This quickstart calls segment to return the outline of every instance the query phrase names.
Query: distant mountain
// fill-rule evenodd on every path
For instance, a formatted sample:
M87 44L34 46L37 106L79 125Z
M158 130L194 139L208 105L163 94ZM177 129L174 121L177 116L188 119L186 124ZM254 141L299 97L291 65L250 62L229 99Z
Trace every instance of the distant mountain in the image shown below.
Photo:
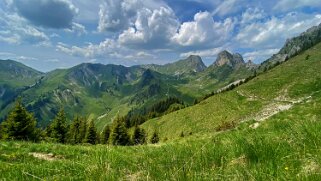
M316 120L320 114L321 98L321 75L320 71L321 63L321 39L320 43L310 48L267 72L261 74L241 86L222 94L218 94L211 97L194 106L189 107L146 122L142 126L151 135L156 128L160 134L160 138L173 139L177 139L180 134L200 134L220 132L227 130L234 130L226 134L235 133L236 130L246 130L244 135L248 136L249 140L252 140L248 133L252 132L257 135L257 130L261 130L264 134L269 126L271 131L277 129L279 133L286 135L283 131L287 129L291 134L294 127L302 128L303 136L307 130L306 124L311 125L311 128L316 125ZM223 67L231 67L232 56L224 51L218 59L219 63ZM283 141L284 137L280 137L272 136L271 139L278 139ZM233 139L236 135L228 135ZM268 131L269 136L272 133ZM256 131L248 131L252 129ZM295 39L290 42L295 42ZM215 65L216 69L219 66ZM285 51L284 48L281 52ZM305 40L302 36L300 37Z
M176 62L163 65L158 65L152 64L139 66L146 69L150 69L158 72L163 74L172 75L181 75L185 74L201 72L207 68L203 62L200 56L192 55L191 55L185 59L180 60Z
M68 69L59 69L45 74L26 67L22 71L16 66L3 68L2 73L13 71L19 79L25 80L27 88L13 94L0 111L0 119L5 116L12 105L14 98L21 96L28 110L34 112L39 122L40 126L46 126L52 119L62 106L66 111L68 118L78 115L89 116L90 119L94 119L100 128L112 121L115 116L127 114L130 110L137 109L142 110L167 97L176 97L188 104L192 104L195 99L225 86L234 81L245 78L251 74L252 70L247 68L240 54L221 53L221 59L217 59L217 66L206 67L202 61L201 57L192 55L185 59L180 60L176 62L164 65L148 65L128 67L117 65L108 65L84 63ZM228 59L223 60L225 55ZM2 102L6 100L1 97ZM8 82L14 82L13 79Z
M310 28L306 31L302 33L298 36L287 40L285 44L280 50L277 54L274 55L270 58L262 63L260 67L261 70L265 68L285 61L312 47L317 44L321 41L321 23L320 25Z
M238 53L232 54L225 50L221 52L220 52L217 57L216 61L212 64L212 66L216 66L221 67L219 66L227 65L233 68L238 68L245 65L245 63L242 56L239 54Z
M44 74L38 71L24 65L18 62L11 60L0 60L0 110L2 110L15 99L17 95L18 95L23 91L33 86L40 81L41 78Z
M39 76L43 75L43 73L26 66L21 63L11 60L0 60L0 83L4 83L13 85L14 86L26 86L35 83L35 81L39 79Z

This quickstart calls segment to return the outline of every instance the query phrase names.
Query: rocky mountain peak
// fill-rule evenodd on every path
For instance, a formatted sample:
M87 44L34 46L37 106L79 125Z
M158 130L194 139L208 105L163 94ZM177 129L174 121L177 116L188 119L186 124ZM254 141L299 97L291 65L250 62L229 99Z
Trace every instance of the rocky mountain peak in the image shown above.
M245 63L241 54L238 53L232 54L229 52L225 50L218 54L217 58L213 65L216 66L220 66L227 65L233 67L234 67L245 64Z
M201 57L197 55L190 55L188 58L183 60L184 61L187 63L187 66L192 68L193 70L191 71L197 72L204 71L202 70L206 69L206 67L204 63L203 62Z

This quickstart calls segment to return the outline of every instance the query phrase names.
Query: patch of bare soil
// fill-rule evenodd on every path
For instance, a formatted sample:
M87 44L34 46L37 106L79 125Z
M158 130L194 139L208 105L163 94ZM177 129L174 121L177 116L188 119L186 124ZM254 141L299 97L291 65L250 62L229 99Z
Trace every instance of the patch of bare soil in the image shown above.
M63 159L63 156L59 155L55 155L52 153L48 153L48 154L46 153L32 152L28 154L34 157L39 159L48 161L52 161L60 159Z

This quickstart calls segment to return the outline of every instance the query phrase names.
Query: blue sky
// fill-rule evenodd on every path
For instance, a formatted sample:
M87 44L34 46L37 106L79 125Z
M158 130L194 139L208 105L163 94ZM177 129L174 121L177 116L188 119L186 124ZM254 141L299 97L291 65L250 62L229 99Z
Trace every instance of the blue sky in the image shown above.
M186 57L191 54L196 54L201 56L206 64L213 63L218 53L223 50L242 53L246 61L250 59L257 63L261 62L279 50L287 39L297 35L309 28L321 23L321 0L184 0L98 0L94 1L86 0L1 0L0 5L0 59L14 59L42 71L48 71L58 68L67 68L85 62L109 64L120 64L128 66L139 64L147 64L151 63L164 64Z

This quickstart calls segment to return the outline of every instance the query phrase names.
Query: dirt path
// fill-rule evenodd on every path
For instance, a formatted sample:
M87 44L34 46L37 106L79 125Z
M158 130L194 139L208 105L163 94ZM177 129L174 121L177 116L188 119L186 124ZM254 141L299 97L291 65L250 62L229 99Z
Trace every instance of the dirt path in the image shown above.
M286 111L290 109L296 104L297 104L301 103L305 101L309 101L312 97L312 95L295 99L290 98L288 95L288 87L279 92L279 96L275 98L271 101L267 105L263 107L264 108L255 115L247 118L245 118L247 119L240 122L243 122L251 120L256 120L254 121L256 122L249 126L250 128L255 129L259 127L261 123L262 122L279 113L283 111ZM248 101L262 100L266 100L255 95L251 95L247 93L241 91L237 91L238 94L243 97L246 97Z

